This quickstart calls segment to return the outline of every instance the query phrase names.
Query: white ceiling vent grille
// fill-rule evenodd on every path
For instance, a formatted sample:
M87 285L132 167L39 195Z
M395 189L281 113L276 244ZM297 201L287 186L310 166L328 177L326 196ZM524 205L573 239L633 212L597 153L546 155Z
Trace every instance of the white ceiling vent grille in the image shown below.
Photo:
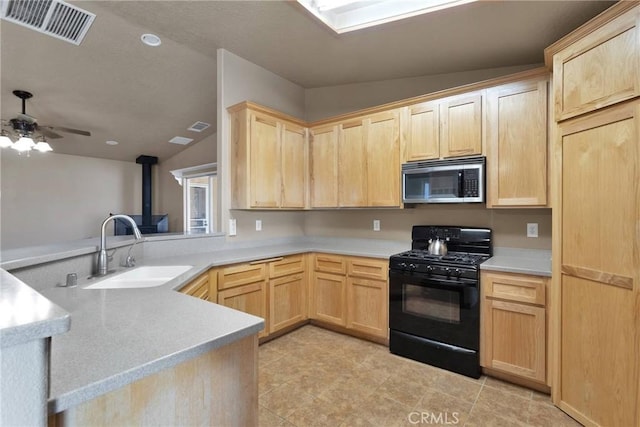
M1 0L1 18L77 45L81 43L89 28L95 18L95 14L90 13L72 5L59 0Z
M186 130L190 130L189 131L201 132L210 127L211 125L207 123L201 121L197 121Z

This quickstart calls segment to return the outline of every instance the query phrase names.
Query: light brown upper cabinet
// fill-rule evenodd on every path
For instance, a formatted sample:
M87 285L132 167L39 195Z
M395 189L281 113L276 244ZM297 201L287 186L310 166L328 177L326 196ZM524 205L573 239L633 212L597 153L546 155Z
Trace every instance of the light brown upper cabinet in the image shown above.
M548 149L548 123L547 92L548 80L544 78L498 86L487 90L487 109L486 120L487 142L487 207L547 207Z
M409 106L403 109L402 129L403 161L414 161L482 154L482 91L477 91L471 93L435 100Z
M311 207L400 207L400 182L399 110L392 110L311 129Z
M553 66L555 117L557 121L563 120L617 103L640 95L640 36L639 29L640 9L636 7L626 11L622 9L635 6L634 2L622 2L622 6L617 8L624 12L605 24L597 28L577 41L565 47L572 39L568 37L547 48L546 54L550 55L561 49L558 53L553 55Z
M304 209L306 205L307 157L307 132L305 127L299 123L262 108L245 102L229 108L231 123L232 190L232 208L237 209L259 208L266 209L284 208L289 209Z
M328 125L310 129L310 168L311 172L310 185L310 204L311 208L319 208L336 207L338 204L338 125Z

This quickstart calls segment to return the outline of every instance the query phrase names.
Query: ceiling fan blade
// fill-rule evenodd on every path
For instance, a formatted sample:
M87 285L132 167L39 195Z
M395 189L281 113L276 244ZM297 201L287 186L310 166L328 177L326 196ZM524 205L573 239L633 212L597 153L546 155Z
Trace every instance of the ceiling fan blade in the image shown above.
M87 131L76 129L60 126L39 126L39 129L46 129L50 131L58 131L68 133L76 134L86 136L91 136L91 132Z
M52 128L39 126L38 131L44 136L50 139L58 139L63 137L57 133L52 131L51 129Z

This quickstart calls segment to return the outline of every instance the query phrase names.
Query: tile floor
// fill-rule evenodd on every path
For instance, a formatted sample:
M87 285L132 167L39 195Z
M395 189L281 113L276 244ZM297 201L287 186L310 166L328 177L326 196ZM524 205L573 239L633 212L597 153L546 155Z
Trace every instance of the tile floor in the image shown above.
M306 427L311 426L374 426L378 427L451 425L466 426L580 426L574 420L552 405L549 396L484 376L476 380L390 354L386 347L312 326L307 325L259 347L259 427L286 426Z

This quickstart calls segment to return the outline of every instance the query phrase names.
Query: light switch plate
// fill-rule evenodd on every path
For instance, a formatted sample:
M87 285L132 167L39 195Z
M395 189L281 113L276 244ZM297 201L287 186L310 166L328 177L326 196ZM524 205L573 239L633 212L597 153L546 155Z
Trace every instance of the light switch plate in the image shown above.
M229 219L229 224L228 235L231 236L236 236L237 232L236 229L236 219Z
M373 231L380 231L380 220L373 220Z
M257 231L261 231L262 229L262 221L260 220L256 220L255 225L256 232Z
M527 237L537 238L538 236L538 223L527 223Z

